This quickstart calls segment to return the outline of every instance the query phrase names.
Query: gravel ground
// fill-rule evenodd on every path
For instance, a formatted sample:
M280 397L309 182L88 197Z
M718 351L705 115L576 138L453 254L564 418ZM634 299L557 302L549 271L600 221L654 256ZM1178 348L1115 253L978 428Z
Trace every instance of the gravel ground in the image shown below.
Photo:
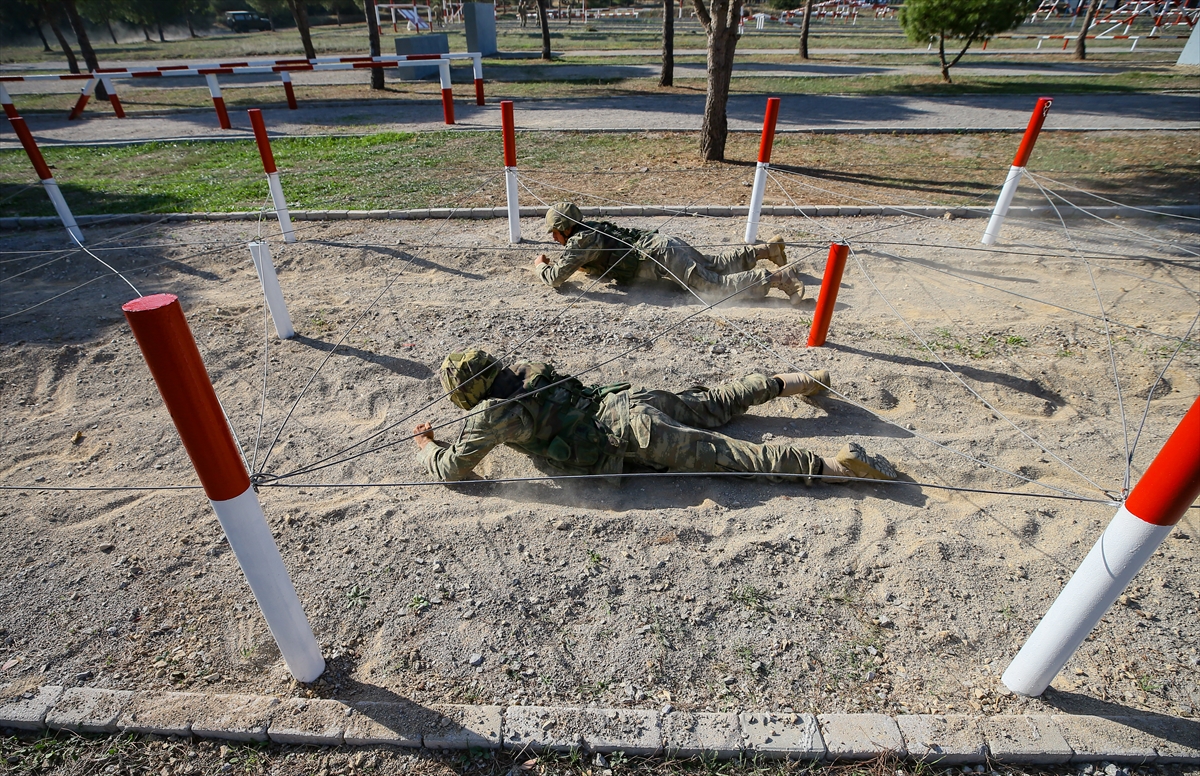
M272 247L298 336L283 343L270 336L246 244L256 225L234 222L88 230L89 245L146 293L178 293L234 428L256 469L281 477L332 455L331 465L260 490L263 505L330 667L311 687L292 683L202 491L148 489L195 483L195 476L118 308L133 292L86 255L64 254L60 231L0 234L3 410L0 529L0 692L50 684L449 702L817 711L972 712L1198 713L1199 524L1192 510L1040 701L1012 697L998 677L1115 511L1110 504L1036 497L1064 492L1101 500L1121 491L1126 443L1110 364L1116 362L1130 438L1148 405L1131 472L1134 482L1199 392L1200 354L1194 332L1153 387L1197 315L1196 231L1187 221L1072 222L1071 241L1049 223L1009 223L1004 252L977 251L982 220L768 219L761 233L784 232L814 291L830 235L849 235L854 248L827 348L805 349L811 306L797 311L782 296L710 310L665 285L542 288L525 267L541 245L507 246L505 222L304 222L299 243ZM426 481L406 433L419 420L450 424L437 434L453 439L461 413L439 397L435 371L445 352L475 344L554 362L591 380L680 389L760 371L829 367L838 396L768 403L728 428L743 439L794 440L829 455L848 437L888 456L918 486L802 485L710 478L627 479L619 488L599 481L385 485ZM744 225L727 219L629 219L710 247L736 243ZM527 458L499 449L477 471L485 479L537 475ZM1098 294L1114 322L1111 354L1104 330L1096 315ZM376 434L373 451L352 460L337 453ZM123 486L149 490L46 491L41 488ZM264 350L268 377L262 433Z

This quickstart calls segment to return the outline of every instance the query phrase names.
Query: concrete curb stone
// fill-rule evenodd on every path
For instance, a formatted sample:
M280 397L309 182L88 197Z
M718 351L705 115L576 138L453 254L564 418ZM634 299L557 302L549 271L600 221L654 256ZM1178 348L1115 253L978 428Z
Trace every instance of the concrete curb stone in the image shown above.
M62 729L85 733L112 733L118 730L117 720L133 697L133 691L110 690L86 687L67 688L46 715L46 727L53 729Z
M765 711L739 713L744 748L767 757L808 760L825 758L826 750L816 718L811 714L777 713Z
M977 718L964 715L900 715L896 720L904 739L907 752L914 759L941 766L982 763L986 760L988 751Z
M424 747L432 749L466 749L471 748L497 750L501 747L504 708L497 706L437 705L432 708L441 716L436 725L424 734Z
M208 703L198 710L197 715L192 724L192 734L200 737L219 738L242 741L268 741L267 729L272 715L280 701L275 696L231 695L208 695Z
M275 743L327 746L338 746L342 744L348 719L353 714L353 709L340 701L334 700L289 698L272 712L266 735Z
M117 725L122 731L147 734L186 736L191 734L193 721L207 701L208 696L196 693L173 693L135 692L129 704L120 715Z
M1000 762L1015 764L1060 764L1069 762L1074 753L1050 715L1000 715L981 719L982 729L991 757Z
M508 708L504 715L503 745L506 750L515 751L523 750L564 752L583 750L605 753L619 751L632 755L652 755L662 750L662 735L657 713L648 711L607 709L518 706Z
M720 759L730 759L738 756L743 750L743 742L740 724L736 714L703 712L693 713L675 711L661 716L660 721L664 749L669 755L683 757L714 756Z
M34 691L29 691L0 700L0 727L7 727L25 730L39 730L45 727L45 720L48 713L63 694L63 687L59 686L45 685Z
M1116 763L1141 764L1153 762L1157 756L1154 737L1130 725L1126 719L1079 715L1053 715L1052 719L1073 751L1071 762L1093 762L1099 760L1106 760Z
M1157 740L1154 745L1157 755L1156 763L1181 763L1200 764L1200 722L1162 715L1150 715L1142 717L1132 717L1116 718L1120 723L1154 736Z
M422 747L425 730L433 726L435 719L428 709L407 701L394 702L360 702L353 704L354 711L344 733L344 742L348 745L388 745L415 748Z
M822 714L817 717L826 750L825 757L830 760L855 759L872 759L882 752L891 752L903 758L907 753L899 727L892 717L882 714Z

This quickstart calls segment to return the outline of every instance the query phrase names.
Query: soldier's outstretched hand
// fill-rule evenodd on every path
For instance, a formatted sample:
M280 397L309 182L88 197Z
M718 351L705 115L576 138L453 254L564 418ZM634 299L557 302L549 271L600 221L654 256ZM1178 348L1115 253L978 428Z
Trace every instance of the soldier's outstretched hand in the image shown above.
M541 254L536 258L534 260L533 265L535 269L542 265L547 265L552 264L546 254Z
M428 444L434 441L434 435L432 431L432 425L427 422L418 424L413 430L414 439L419 449L423 449Z

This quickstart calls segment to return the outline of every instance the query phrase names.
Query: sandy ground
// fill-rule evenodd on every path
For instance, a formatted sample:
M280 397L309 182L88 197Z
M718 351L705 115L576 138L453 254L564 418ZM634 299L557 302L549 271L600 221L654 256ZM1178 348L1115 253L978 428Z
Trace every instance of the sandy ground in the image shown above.
M830 237L848 235L854 248L827 348L805 349L811 309L795 310L782 297L709 309L668 286L542 288L525 267L542 245L508 246L504 221L303 223L300 243L284 247L265 223L298 336L282 343L269 330L246 242L258 228L238 222L89 229L89 244L144 292L179 294L220 396L255 469L282 478L260 496L330 667L314 686L293 685L201 490L153 490L197 481L119 308L134 292L52 231L0 235L2 387L0 538L0 687L5 694L40 684L318 695L351 699L621 705L649 708L998 713L1017 709L1197 715L1200 520L1192 509L1041 701L1018 700L997 678L1116 510L1110 503L1042 498L1061 494L1105 501L1122 490L1127 432L1132 444L1157 376L1179 350L1151 398L1132 462L1134 482L1200 391L1197 333L1178 348L1198 314L1197 231L1193 221L1072 221L1069 238L1052 223L1007 225L1004 251L978 251L982 220L769 219L761 232L783 231L815 290ZM439 397L435 371L445 352L475 344L553 362L590 380L679 389L761 371L829 367L837 395L765 404L727 429L739 438L792 440L828 455L850 437L894 460L910 482L893 486L779 484L718 478L626 479L619 488L602 482L424 484L407 431L420 419L449 424L437 434L453 439L461 412ZM629 219L711 247L737 243L744 225L734 219ZM492 479L538 475L528 459L500 449L477 472ZM1101 320L1097 296L1111 316L1111 349ZM137 490L45 490L95 486Z

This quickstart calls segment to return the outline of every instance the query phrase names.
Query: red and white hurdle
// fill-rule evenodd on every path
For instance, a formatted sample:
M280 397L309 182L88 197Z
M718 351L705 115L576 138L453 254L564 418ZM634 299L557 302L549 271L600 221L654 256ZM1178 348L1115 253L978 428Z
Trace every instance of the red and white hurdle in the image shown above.
M760 146L751 196L744 242L751 244L756 240L769 165L780 104L780 98L772 97L767 100Z
M268 181L271 199L286 243L294 243L296 239L286 200L281 187L280 178L275 162L272 150L260 109L250 109L248 113L259 152Z
M135 299L121 306L208 498L292 676L300 682L312 682L322 674L326 665L261 507L177 297L166 293Z
M74 241L80 245L84 243L84 238L52 174L23 118L9 114L9 121L18 137L61 221Z
M503 151L510 244L516 244L522 241L521 233L519 203L518 199L517 160L515 141L515 125L512 101L500 101L501 108Z
M994 244L1010 207L1019 183L1052 103L1052 97L1043 97L1038 99L1022 140L981 241L985 246Z
M1127 586L1146 563L1200 493L1200 399L1196 400L1122 506L1001 678L1011 691L1028 696L1040 696Z

